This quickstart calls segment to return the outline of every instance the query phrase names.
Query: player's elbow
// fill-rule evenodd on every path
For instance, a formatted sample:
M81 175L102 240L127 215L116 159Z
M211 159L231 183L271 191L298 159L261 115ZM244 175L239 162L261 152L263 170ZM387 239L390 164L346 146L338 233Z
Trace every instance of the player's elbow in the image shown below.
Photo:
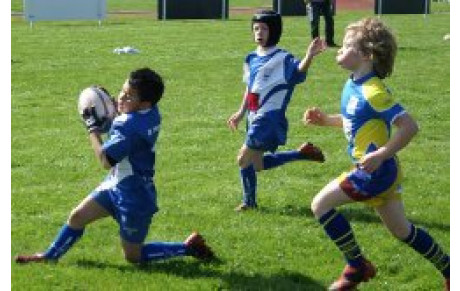
M411 138L417 134L419 130L419 127L416 121L408 114L405 114L396 119L395 123L398 128L401 129L405 136Z
M101 163L104 169L108 169L107 170L112 168L112 167L109 162L105 159L101 161Z
M109 161L109 160L103 151L101 151L98 155L99 160L104 169L110 169L112 166L110 162Z
M106 163L102 163L103 167L103 168L109 170L107 169L111 169L111 166L110 165Z
M418 126L417 122L413 121L414 122L410 122L407 127L407 130L410 136L413 137L418 133L419 129L419 124Z
M413 128L413 132L414 136L418 133L419 129L419 127L418 123L414 122Z

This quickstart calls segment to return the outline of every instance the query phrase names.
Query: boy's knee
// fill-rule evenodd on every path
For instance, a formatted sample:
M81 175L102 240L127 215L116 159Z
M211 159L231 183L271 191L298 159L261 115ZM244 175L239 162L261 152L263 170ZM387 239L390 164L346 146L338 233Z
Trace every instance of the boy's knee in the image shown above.
M311 210L314 215L315 215L316 217L320 207L320 203L319 199L316 198L318 197L314 197L310 205Z
M318 195L313 198L313 199L310 206L311 208L311 210L315 217L318 219L330 209L326 209L326 207L322 202L322 201Z
M253 165L255 171L258 172L263 171L264 169L263 165L261 165L258 163L254 162L250 160L246 160L238 158L238 165L240 169L244 169L250 166L251 165Z
M245 164L243 159L242 155L238 155L237 158L237 163L239 167L241 167Z
M125 260L130 263L135 264L140 263L142 259L141 260L142 254L141 247L137 246L138 245L129 244L124 242L123 245L123 252Z
M395 228L389 230L392 235L399 240L403 241L407 239L409 237L410 233L410 227L403 226Z
M67 224L72 227L77 228L81 228L85 226L85 216L83 212L80 208L76 208L71 211L71 212L68 219Z
M237 162L239 167L243 169L248 167L251 163L251 162L245 155L241 154L240 153L237 157Z
M124 257L126 261L132 264L136 264L140 263L141 259L139 258L141 257L135 254L124 252Z

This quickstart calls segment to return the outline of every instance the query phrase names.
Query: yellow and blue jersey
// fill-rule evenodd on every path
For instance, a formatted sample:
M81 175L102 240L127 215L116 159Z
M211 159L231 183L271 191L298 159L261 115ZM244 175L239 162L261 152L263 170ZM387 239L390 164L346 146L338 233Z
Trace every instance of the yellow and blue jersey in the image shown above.
M399 116L405 113L404 108L399 104L395 102L391 93L379 78L373 72L357 80L349 79L345 85L342 93L341 104L341 112L343 123L343 129L348 142L348 152L354 163L358 162L361 157L385 144L389 140L391 133L391 126L394 120Z
M370 174L363 171L357 166L360 158L386 144L391 136L391 125L397 117L405 113L404 108L395 101L391 93L379 78L372 72L357 80L349 79L343 88L341 103L341 112L344 132L348 142L348 152L355 166L352 170L341 175L338 179L341 189L352 199L358 201L365 201L372 206L381 205L386 200L399 197L401 173L397 158L393 157L383 162L377 170Z

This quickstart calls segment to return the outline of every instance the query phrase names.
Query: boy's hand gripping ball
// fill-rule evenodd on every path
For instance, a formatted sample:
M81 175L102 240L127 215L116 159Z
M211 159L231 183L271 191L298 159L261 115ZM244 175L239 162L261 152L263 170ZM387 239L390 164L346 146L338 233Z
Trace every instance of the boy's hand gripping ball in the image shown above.
M96 131L100 133L105 133L109 131L111 124L117 113L114 100L112 98L105 90L99 87L89 87L82 91L78 99L78 111L89 133Z

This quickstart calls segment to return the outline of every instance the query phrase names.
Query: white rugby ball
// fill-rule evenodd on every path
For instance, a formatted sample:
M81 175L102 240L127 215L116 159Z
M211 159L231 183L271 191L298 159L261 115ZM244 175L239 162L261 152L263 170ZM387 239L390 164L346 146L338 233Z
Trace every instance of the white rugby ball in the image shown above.
M109 95L99 88L93 86L85 89L80 93L78 100L78 111L80 116L86 108L95 107L96 113L99 118L106 118L111 121L116 117L117 111L114 103L112 99ZM107 128L100 129L105 132L109 130Z

